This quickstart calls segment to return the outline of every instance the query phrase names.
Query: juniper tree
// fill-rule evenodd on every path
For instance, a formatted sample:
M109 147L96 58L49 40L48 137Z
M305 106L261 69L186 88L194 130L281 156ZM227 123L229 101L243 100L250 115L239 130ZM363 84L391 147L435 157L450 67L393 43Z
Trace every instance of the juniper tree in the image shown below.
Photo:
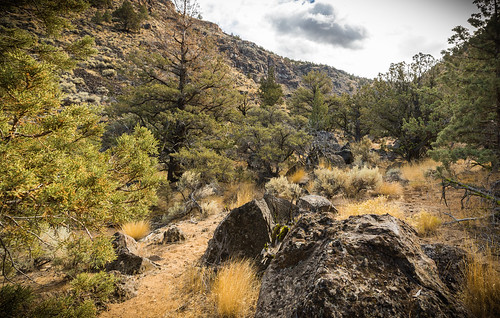
M100 151L100 135L103 130L99 108L81 104L61 106L61 92L58 86L58 74L64 69L68 69L76 63L75 58L81 58L94 52L90 47L92 39L86 38L62 49L41 43L35 34L17 29L0 28L0 176L0 261L3 275L8 274L9 267L18 269L16 257L37 249L38 244L46 244L40 234L48 228L66 227L72 230L98 230L107 224L144 216L156 197L155 189L159 181L155 173L156 161L152 156L156 151L156 141L145 128L137 128L131 134L118 138L116 147L104 152Z
M186 0L176 2L178 13L175 25L171 30L157 33L158 45L147 52L136 52L131 58L133 71L137 85L129 88L116 104L109 109L109 114L121 124L137 123L150 129L159 141L159 160L167 170L169 180L176 181L185 169L192 169L197 162L188 154L199 152L222 164L227 160L225 150L231 146L223 132L227 123L228 109L233 107L237 92L233 87L228 68L207 37L202 36L194 24L198 8L196 2ZM225 174L219 174L217 178L226 178Z
M439 134L438 139L435 145L437 149L430 153L433 157L447 164L462 159L471 159L475 162L482 165L490 165L497 170L500 163L500 21L499 4L497 0L474 0L480 12L473 14L468 21L476 30L472 34L465 28L461 26L454 28L455 33L448 41L455 46L444 53L444 63L445 69L441 82L444 94L442 111L449 114L448 119L449 123Z

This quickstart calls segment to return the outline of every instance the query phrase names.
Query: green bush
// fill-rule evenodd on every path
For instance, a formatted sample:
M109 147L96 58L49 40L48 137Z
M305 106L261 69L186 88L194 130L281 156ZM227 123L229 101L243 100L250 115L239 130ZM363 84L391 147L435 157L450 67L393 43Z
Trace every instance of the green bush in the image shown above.
M278 197L284 198L289 200L293 200L298 198L302 192L302 190L298 184L293 183L289 182L285 176L279 176L281 177L269 179L269 182L265 186L265 188L268 193Z
M145 6L141 6L138 13L134 8L131 2L125 0L122 5L116 10L112 14L116 19L121 24L123 29L127 31L138 31L142 22L147 19L147 10Z
M4 285L0 290L0 313L2 313L2 317L8 318L13 317L24 317L23 313L25 313L29 311L32 300L33 301L34 297L30 288L17 285Z
M109 237L101 236L95 238L92 240L86 237L81 237L70 241L66 243L66 256L59 260L62 264L68 275L75 276L79 273L90 270L98 270L103 268L107 263L117 259Z
M71 283L72 291L77 299L82 303L90 300L98 306L102 306L109 301L109 299L115 290L115 284L117 280L114 275L102 271L94 274L90 273L84 273L78 274L76 278Z

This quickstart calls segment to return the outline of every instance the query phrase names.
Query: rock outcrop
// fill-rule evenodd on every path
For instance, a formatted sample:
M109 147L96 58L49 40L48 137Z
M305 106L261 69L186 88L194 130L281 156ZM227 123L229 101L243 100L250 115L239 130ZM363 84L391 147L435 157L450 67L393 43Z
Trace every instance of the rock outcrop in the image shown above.
M258 265L262 262L264 256L262 252L265 246L270 245L273 240L273 232L276 226L289 224L291 220L299 215L299 208L286 200L269 195L265 195L263 199L254 200L238 208L232 210L216 228L213 238L209 241L207 249L201 259L201 263L207 265L217 265L231 258L245 258L254 259Z
M414 229L403 222L389 215L367 215L351 217L346 220L336 221L330 213L308 213L303 215L285 239L276 255L264 274L255 317L261 318L284 317L467 317L468 313L451 295L448 289L441 281L435 264L421 249Z
M439 243L435 244L430 244L422 245L422 248L425 254L435 262L437 267L440 279L452 292L457 293L464 282L464 275L467 258L467 254L464 250L460 248Z
M114 234L113 246L117 255L117 259L107 265L105 270L111 271L115 270L123 274L129 275L140 274L157 267L148 259L137 255L138 251L137 244L133 238L120 232Z
M159 228L155 230L146 237L140 240L148 245L159 245L175 243L180 242L185 240L185 235L178 227L174 225L170 225L170 226Z

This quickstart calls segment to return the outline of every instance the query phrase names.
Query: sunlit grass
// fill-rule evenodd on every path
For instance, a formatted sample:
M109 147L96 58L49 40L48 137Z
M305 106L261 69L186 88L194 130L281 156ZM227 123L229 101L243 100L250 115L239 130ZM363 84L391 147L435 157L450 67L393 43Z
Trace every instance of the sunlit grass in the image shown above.
M249 317L253 316L260 288L260 283L257 278L255 266L248 260L237 260L230 262L222 267L218 272L211 290L211 298L215 300L216 311L219 317Z
M399 197L403 195L404 188L403 187L400 183L396 182L385 182L384 180L376 190L378 194L390 197Z
M404 219L405 216L400 207L396 203L388 201L386 197L380 195L379 197L358 203L350 203L343 207L338 207L339 213L339 219L345 219L351 216L369 214L375 214L379 215L388 214L400 219Z
M147 221L142 220L140 221L135 221L124 223L121 227L122 232L127 235L135 239L136 240L138 240L146 236L150 231L150 223Z
M485 253L481 254L476 251L472 251L466 266L465 275L465 283L461 293L461 297L466 307L477 317L497 317L500 312L500 275L498 265L498 258L493 256L491 249L487 248Z
M409 180L409 184L412 188L417 189L424 189L429 188L429 182L426 177L426 173L427 173L431 170L436 168L439 164L431 159L427 159L417 162L407 163L400 168L402 174L405 179Z
M229 187L228 192L233 195L235 193L237 194L233 198L229 204L229 208L232 209L239 207L251 201L256 198L260 194L256 187L254 183L239 183Z
M293 175L288 176L288 180L293 183L295 183L297 184L304 180L307 176L307 175L306 171L302 168L298 169L292 174Z
M418 233L423 236L428 236L436 233L439 227L442 223L442 219L426 211L422 211L415 215L412 219L412 223L415 227Z

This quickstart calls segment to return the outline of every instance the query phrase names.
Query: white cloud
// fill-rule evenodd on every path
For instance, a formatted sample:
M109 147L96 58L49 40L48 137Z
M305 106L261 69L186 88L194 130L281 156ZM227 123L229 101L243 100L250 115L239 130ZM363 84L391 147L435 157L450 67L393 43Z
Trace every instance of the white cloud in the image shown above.
M466 25L467 19L475 9L470 0L426 0L412 1L390 0L281 0L277 1L263 0L199 0L204 19L217 23L226 32L238 35L280 55L292 58L326 64L359 76L374 77L380 72L386 72L390 64L402 61L411 61L411 57L418 52L429 53L438 59L441 50L447 47L447 38L452 34L451 29L458 24Z

